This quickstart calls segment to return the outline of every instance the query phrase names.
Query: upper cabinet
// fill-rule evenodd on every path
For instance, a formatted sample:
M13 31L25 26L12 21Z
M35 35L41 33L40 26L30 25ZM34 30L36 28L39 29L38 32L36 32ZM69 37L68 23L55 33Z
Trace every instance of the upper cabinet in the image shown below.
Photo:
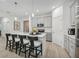
M52 16L36 16L38 17L34 17L32 20L32 27L38 27L40 26L36 26L39 24L43 24L44 25L40 27L44 28L52 28Z
M76 3L76 16L79 16L79 0L77 0Z
M76 18L75 20L76 10L76 4L77 3L73 2L70 7L70 14L71 26L74 26L75 24L75 22Z

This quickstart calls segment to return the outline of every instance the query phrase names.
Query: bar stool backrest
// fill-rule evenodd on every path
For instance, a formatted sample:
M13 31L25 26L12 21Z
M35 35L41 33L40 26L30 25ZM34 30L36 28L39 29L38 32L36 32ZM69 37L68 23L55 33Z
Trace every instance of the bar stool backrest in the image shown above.
M30 41L31 47L34 47L34 41L38 40L38 37L34 37L28 36L28 38Z
M10 33L6 33L6 39L9 40L9 36L12 35Z
M23 39L26 39L26 35L18 35L20 39L21 44L23 44Z
M13 41L15 42L15 38L17 38L17 34L11 34L12 36Z

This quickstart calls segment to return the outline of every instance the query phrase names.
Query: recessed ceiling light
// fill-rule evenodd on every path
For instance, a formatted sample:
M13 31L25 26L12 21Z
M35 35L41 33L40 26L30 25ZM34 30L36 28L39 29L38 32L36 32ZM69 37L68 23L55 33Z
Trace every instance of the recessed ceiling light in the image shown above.
M16 20L14 21L17 21L17 17L13 18Z
M39 12L39 9L37 9L36 12Z

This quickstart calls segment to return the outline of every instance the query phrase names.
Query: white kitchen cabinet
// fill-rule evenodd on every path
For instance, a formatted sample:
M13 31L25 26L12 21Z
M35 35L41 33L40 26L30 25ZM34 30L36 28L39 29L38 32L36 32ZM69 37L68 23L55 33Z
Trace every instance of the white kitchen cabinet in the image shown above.
M67 43L68 41L67 46L68 44L67 50L69 53L70 49L69 50L70 46L70 38L68 36Z
M69 47L69 53L72 58L76 57L75 56L75 47L76 49L75 39L71 37L69 37L69 41L70 39L69 44L70 44Z
M32 27L37 27L37 24L44 24L44 27L48 28L49 27L53 28L52 27L52 16L36 16L38 17L34 17L32 20Z
M75 47L76 54L75 52L77 58L78 57L79 59L79 0L76 0L76 17L75 15L76 19L76 49Z
M68 35L64 35L64 46L68 53L70 57L74 58L75 56L75 47L76 49L75 39L74 38L70 38L72 37Z
M78 22L79 22L79 15L78 15L79 14L79 11L78 12L79 8L76 9L76 7L79 7L75 5L75 1L77 1L78 4L79 5L79 2L78 2L79 0L74 0L74 2L70 4L69 6L67 5L68 9L67 10L65 9L65 11L67 11L66 13L68 14L65 14L65 17L67 18L65 19L66 22L66 19L69 20L65 24L67 23L67 25L65 25L65 28L67 27L65 35L66 34L66 37L68 37L67 40L64 39L64 41L66 41L66 43L64 42L64 46L65 48L68 51L68 53L70 55L70 57L74 58L74 57L79 57L79 52L78 52L79 51L79 47L76 46L78 41L76 41L77 39L76 37L77 37L77 34L78 34L77 30L79 26ZM69 35L67 33L68 32L68 28L71 28L72 25L75 25L74 29L75 28L75 31L76 32L75 35ZM77 15L77 19L75 17ZM67 44L67 40L68 40L68 44ZM69 18L68 15L69 15ZM68 48L67 48L68 45ZM68 12L68 11L70 11ZM71 5L71 6L70 6ZM64 7L65 8L65 7ZM75 9L76 9L76 10ZM67 17L66 17L67 16ZM78 24L78 25L77 25Z
M70 51L69 52L71 57L74 58L75 56L75 43L74 45L71 41L70 44Z
M69 41L69 37L65 35L64 42L64 46L67 52L69 52L69 45L70 47Z
M64 37L64 48L67 48L67 39L65 34Z
M76 0L76 8L75 13L76 11L76 16L79 15L79 0Z
M71 25L75 25L75 19L76 21L75 17L76 13L75 11L76 7L76 3L74 1L70 7L70 16L71 20L70 18L71 22Z

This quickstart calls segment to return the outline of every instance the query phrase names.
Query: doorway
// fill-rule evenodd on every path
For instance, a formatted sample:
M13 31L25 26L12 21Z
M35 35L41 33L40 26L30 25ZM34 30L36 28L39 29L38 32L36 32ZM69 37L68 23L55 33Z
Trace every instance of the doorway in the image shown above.
M24 32L29 32L29 20L25 21L24 21L23 25L24 23Z

